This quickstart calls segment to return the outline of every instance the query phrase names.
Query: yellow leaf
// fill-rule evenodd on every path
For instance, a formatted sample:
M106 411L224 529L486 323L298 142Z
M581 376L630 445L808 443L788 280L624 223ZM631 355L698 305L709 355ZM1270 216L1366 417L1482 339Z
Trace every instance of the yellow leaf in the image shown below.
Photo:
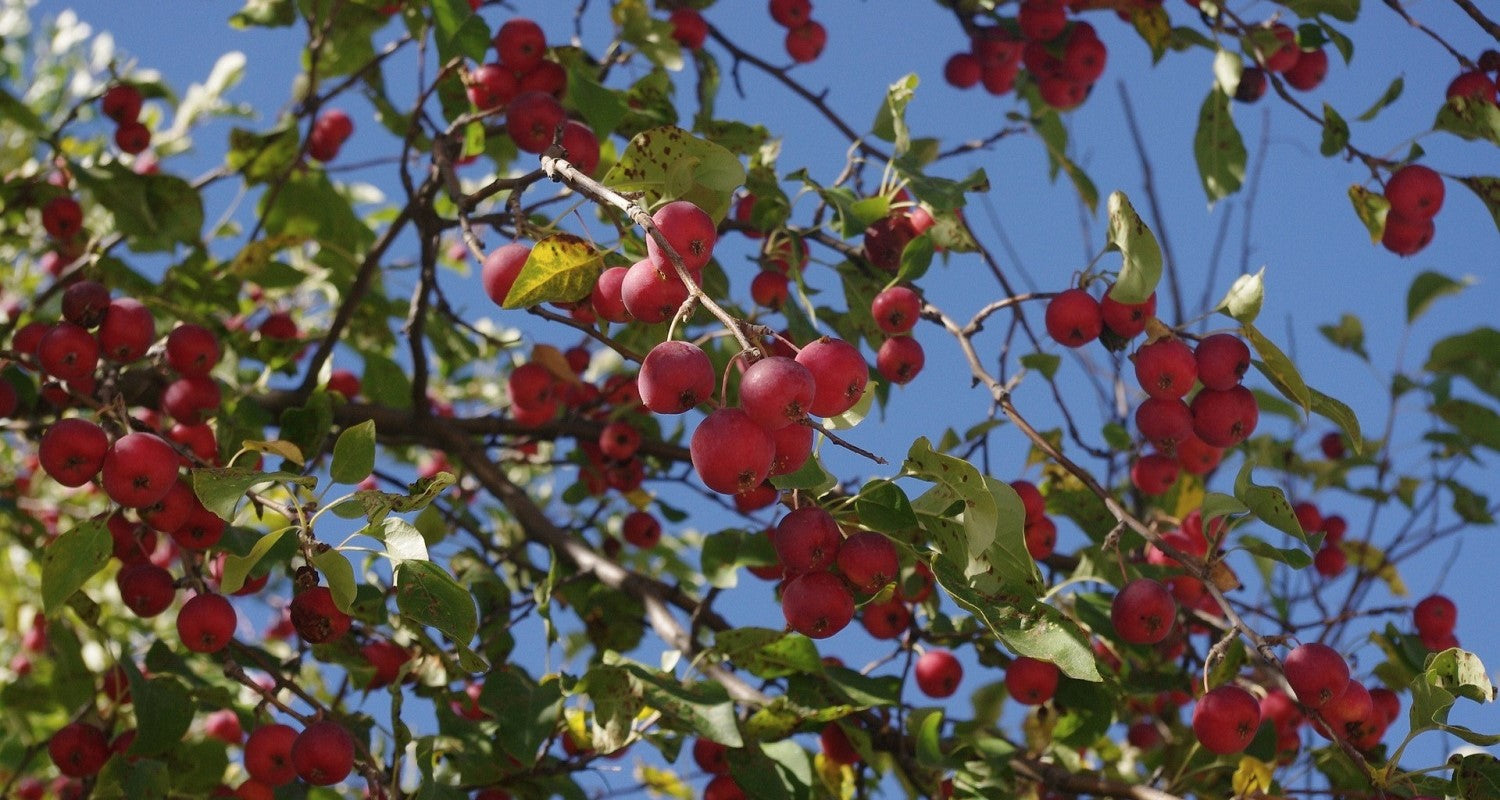
M1402 597L1407 595L1408 591L1394 564L1388 561L1385 554L1381 549L1361 541L1343 540L1340 544L1350 564L1363 572L1374 574L1386 583L1393 596Z
M282 440L259 441L245 440L242 444L243 449L259 453L276 455L293 462L300 466L305 464L305 460L299 448L293 443Z
M1197 476L1191 475L1186 475L1179 479L1177 495L1177 503L1174 512L1174 516L1179 519L1186 517L1192 510L1201 509L1206 492L1203 480Z
M1232 778L1232 785L1236 795L1243 796L1268 790L1272 782L1272 765L1250 756L1242 756L1238 766Z
M532 351L531 360L547 369L555 378L567 384L575 386L580 383L578 376L572 369L563 353L556 347L545 344L537 344Z
M511 309L522 308L546 302L566 302L579 300L588 296L604 267L604 255L585 240L575 235L560 233L546 237L536 243L505 299L504 308Z
M822 782L834 796L846 800L851 800L854 793L854 774L851 766L832 762L821 752L815 755L815 768Z
M693 789L689 786L677 775L673 772L639 764L636 769L636 778L648 791L652 796L680 798L680 800L693 800L695 795Z

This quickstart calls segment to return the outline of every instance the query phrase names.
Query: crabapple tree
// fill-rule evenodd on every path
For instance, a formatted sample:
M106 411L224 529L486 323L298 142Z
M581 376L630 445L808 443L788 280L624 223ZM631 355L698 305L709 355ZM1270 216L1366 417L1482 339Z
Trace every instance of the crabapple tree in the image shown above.
M1444 554L1489 532L1500 429L1500 330L1438 313L1486 289L1419 265L1424 252L1495 266L1500 24L1485 3L1334 0L962 0L858 4L803 0L247 0L215 29L133 53L60 4L0 0L0 408L0 798L582 798L637 794L693 798L1500 797L1499 724L1466 716L1496 695L1482 662L1484 589L1444 584ZM1355 231L1360 273L1340 277L1373 324L1313 293L1321 264L1290 249L1257 271L1247 261L1259 241L1317 242ZM187 87L165 48L211 50L224 46L209 76ZM253 45L290 81L260 79L239 50ZM1224 245L1232 217L1243 229L1239 269ZM1346 375L1374 373L1373 393Z

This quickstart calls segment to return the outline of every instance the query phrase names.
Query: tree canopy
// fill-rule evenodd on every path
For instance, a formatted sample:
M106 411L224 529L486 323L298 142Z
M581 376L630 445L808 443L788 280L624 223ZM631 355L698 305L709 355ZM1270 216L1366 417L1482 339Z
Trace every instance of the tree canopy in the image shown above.
M1485 569L1500 428L1500 331L1475 316L1494 306L1490 278L1500 205L1500 24L1473 0L1431 5L1351 0L945 0L918 4L630 0L571 4L457 0L247 0L214 30L167 30L165 7L150 49L129 49L75 11L3 0L0 16L0 237L0 420L0 797L135 798L757 798L1500 798L1493 683L1483 664L1485 588L1448 580ZM188 48L211 56L207 76L182 75Z

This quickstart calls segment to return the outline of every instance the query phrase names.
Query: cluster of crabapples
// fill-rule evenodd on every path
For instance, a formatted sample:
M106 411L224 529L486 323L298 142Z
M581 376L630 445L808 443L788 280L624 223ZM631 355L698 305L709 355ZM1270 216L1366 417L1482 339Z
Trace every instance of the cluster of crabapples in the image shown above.
M784 45L787 53L796 63L806 63L816 60L826 46L827 32L824 26L811 18L812 10L811 0L769 0L769 11L773 21L787 29Z
M1182 471L1202 476L1218 466L1225 449L1239 445L1255 431L1260 412L1253 394L1240 383L1252 363L1249 347L1232 333L1217 333L1202 338L1194 347L1171 333L1154 338L1139 347L1133 356L1135 377L1147 397L1135 410L1136 429L1156 450L1138 457L1131 467L1131 481L1141 493L1151 496L1163 495L1174 485ZM1145 330L1147 320L1154 315L1155 297L1135 305L1118 303L1107 292L1102 304L1085 290L1076 288L1060 292L1049 301L1044 320L1051 338L1068 347L1078 348L1100 337L1107 330L1119 340L1127 341ZM1200 387L1190 402L1185 399L1196 386Z
M113 138L116 145L121 151L131 155L137 155L143 152L151 145L151 131L139 121L144 99L140 89L128 83L117 83L110 86L100 98L100 109L103 114L115 122L117 126Z
M597 168L600 156L598 136L585 122L569 118L560 101L567 88L567 72L559 62L549 58L545 32L534 20L518 17L501 24L492 41L498 61L480 65L467 71L462 78L470 102L480 113L503 110L505 131L520 151L539 155L551 145L558 129L562 127L560 143L572 164L585 174L592 175Z
M73 279L61 293L61 319L29 322L14 333L10 348L17 366L40 377L37 414L54 417L40 437L35 461L44 475L82 500L103 495L111 508L99 515L112 540L112 557L120 563L114 579L124 607L142 619L157 617L172 607L184 587L188 596L177 611L175 625L181 645L190 652L215 653L229 646L239 620L230 599L213 590L224 569L225 551L214 552L227 527L224 520L204 506L181 471L189 466L218 463L218 445L211 421L220 407L221 389L211 374L222 354L214 332L187 322L159 338L151 310L132 297L115 297L99 282ZM282 744L246 747L246 767L255 775L257 758L281 770L258 778L271 787L298 778L325 786L343 779L353 766L353 738L336 723L320 722L282 737ZM122 730L110 741L105 726L78 720L55 733L48 750L66 780L94 775L113 752L123 752L133 739L133 730ZM349 630L351 618L336 608L328 588L317 586L316 573L305 569L290 607L290 620L298 634L311 643L331 641ZM110 413L100 391L118 382L126 369L156 372L165 380L155 407L136 409L124 420ZM362 649L376 672L371 684L392 680L407 656L392 660L386 643L373 641ZM104 683L115 688L105 693L117 707L129 702L124 671L117 666ZM20 402L14 383L0 380L0 416L15 416ZM253 577L236 594L257 592L269 579L265 573ZM38 486L34 476L22 472L15 489L25 493ZM50 232L58 232L54 203L43 212ZM49 534L56 534L55 518L43 517ZM26 663L12 663L20 673L29 669ZM173 563L181 565L181 576L173 575Z
M1013 28L998 25L976 26L970 34L970 51L954 53L945 64L944 75L949 84L964 90L979 85L992 95L1006 95L1014 89L1023 64L1036 83L1038 92L1047 104L1059 110L1071 109L1081 105L1106 68L1107 50L1092 25L1083 21L1068 21L1064 0L1022 0Z

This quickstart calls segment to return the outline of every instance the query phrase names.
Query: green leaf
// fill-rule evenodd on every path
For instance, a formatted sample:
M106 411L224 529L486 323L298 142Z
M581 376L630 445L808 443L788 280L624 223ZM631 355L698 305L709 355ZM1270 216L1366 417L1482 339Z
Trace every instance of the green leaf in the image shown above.
M915 740L915 749L918 762L933 767L947 766L947 760L942 753L941 732L944 715L942 708L922 708L913 710L908 720L908 725Z
M395 571L396 601L402 615L419 624L436 628L460 644L467 644L477 631L478 617L473 598L445 569L430 561L408 561L397 564Z
M1282 0L1282 4L1302 18L1311 18L1325 14L1345 22L1352 22L1356 20L1360 10L1360 0Z
M1055 354L1038 352L1024 355L1020 359L1021 365L1029 369L1035 369L1043 375L1049 381L1053 379L1061 362L1061 357Z
M733 191L743 184L746 176L744 168L735 154L722 146L694 136L690 132L674 126L661 126L636 134L602 182L620 192L640 192L644 194L644 204L648 209L670 200L681 199L691 201L717 222L727 215Z
M1474 754L1456 755L1453 780L1459 800L1492 800L1500 795L1500 759L1486 753Z
M1434 124L1434 129L1451 133L1467 140L1486 140L1500 145L1500 108L1493 103L1465 97L1455 97L1447 100L1439 111Z
M1262 307L1264 296L1264 280L1265 266L1253 274L1246 273L1238 277L1215 309L1246 325L1251 324L1258 315Z
M416 527L402 519L395 517L386 517L378 527L379 531L378 537L385 545L387 554L395 563L410 560L423 561L430 560L426 540L423 535Z
M710 586L722 589L734 588L738 582L738 573L742 566L770 566L778 563L775 551L769 536L762 532L753 532L736 529L729 529L705 536L701 549L701 568L704 578Z
M1148 45L1152 53L1154 63L1160 60L1165 53L1171 38L1172 30L1170 18L1165 8L1159 5L1133 6L1129 13L1129 20L1137 32Z
M1320 151L1322 155L1330 157L1342 152L1348 143L1350 134L1347 122L1338 113L1332 106L1325 102L1323 106L1323 130Z
M1494 177L1468 176L1458 178L1459 182L1463 184L1479 197L1491 214L1496 226L1500 229L1500 178Z
M637 664L628 664L626 668L640 685L645 703L700 736L730 747L741 747L744 743L739 731L735 707L724 687L716 682L685 683L670 673L664 674L649 670Z
M230 25L239 29L250 26L271 27L284 27L293 25L296 20L296 10L291 0L246 0L242 9L230 18Z
M898 157L906 153L910 148L911 142L909 129L905 120L906 109L911 100L920 81L916 73L911 73L891 84L888 88L883 102L877 111L871 133L880 139L894 143L893 154Z
M311 559L314 565L322 574L329 588L336 607L348 614L357 595L357 587L353 566L347 557L337 549L330 548L319 552L315 552Z
M1216 492L1209 492L1204 497L1201 507L1201 515L1205 529L1211 521L1216 518L1242 515L1250 512L1250 508L1235 497Z
M1348 193L1356 214L1369 231L1372 243L1380 243L1383 237L1386 217L1390 208L1389 202L1382 193L1373 192L1355 183L1349 187Z
M629 672L620 667L604 664L592 665L578 686L578 692L587 696L594 706L591 730L592 746L602 752L607 753L617 750L628 742L634 720L642 705Z
M1462 697L1481 703L1493 702L1496 697L1496 690L1477 655L1458 648L1450 648L1433 655L1427 663L1423 678L1429 684L1440 687L1458 697Z
M410 377L402 367L386 356L372 352L364 354L364 371L362 379L362 390L373 404L405 410L411 409L413 403Z
M939 558L930 564L938 583L958 605L973 614L1010 648L1020 654L1054 663L1069 677L1089 681L1102 681L1092 650L1079 626L1048 604L1034 602L1034 596L1024 596L998 591L998 585L976 586L946 560Z
M433 0L432 8L436 31L435 40L440 63L446 63L458 55L473 61L482 62L490 45L490 33L484 19L473 11L466 0Z
M237 504L252 487L275 483L286 483L309 487L317 485L316 477L302 476L287 472L263 472L237 467L211 468L197 468L192 470L192 481L194 490L199 500L208 509L226 521L233 521Z
M520 669L497 669L486 676L479 702L480 706L505 723L496 727L493 734L501 749L524 766L533 765L543 745L555 734L563 708L563 697L559 680L551 679L538 684Z
M1436 272L1426 271L1416 276L1408 290L1406 304L1408 324L1412 323L1429 308L1438 298L1458 294L1474 283L1474 279L1470 277L1456 280ZM1433 348L1435 358L1440 345ZM1474 353L1466 352L1464 358ZM1433 369L1429 361L1428 370Z
M1379 99L1368 109L1357 117L1357 121L1366 122L1371 121L1384 109L1400 97L1404 89L1404 79L1398 75L1391 83Z
M0 88L0 119L14 122L30 133L43 136L46 132L46 125L29 107L3 88Z
M796 471L778 476L772 476L769 480L773 487L780 489L801 489L815 494L821 494L837 485L837 479L823 468L818 457L815 453Z
M193 718L193 703L185 686L175 677L155 677L148 680L131 680L132 705L135 709L137 734L128 751L132 756L152 756L165 753L180 746Z
M333 482L345 484L358 484L371 474L375 465L375 448L376 432L373 420L368 420L343 430L335 442L330 469L330 477Z
M892 162L896 171L906 182L907 188L916 199L930 206L939 224L933 229L940 233L945 213L962 208L965 204L965 194L988 191L990 184L987 174L981 167L959 181L927 175L909 154ZM959 231L955 230L944 234L951 239L961 239Z
M502 307L510 309L523 308L547 302L571 302L587 297L604 268L604 255L581 237L566 233L557 233L538 241L534 246L510 290Z
M643 0L620 0L612 4L611 17L619 28L621 37L628 43L636 47L656 65L675 72L683 69L682 48L672 37L674 27L668 20L653 18Z
M220 581L220 591L226 594L233 594L243 587L247 577L271 549L290 531L296 530L291 526L286 526L270 532L258 539L246 555L227 554L225 560Z
M236 127L231 129L229 135L229 150L226 156L226 163L229 168L243 175L248 184L253 185L277 180L287 175L296 164L301 151L301 136L295 124L287 124L264 134L260 134Z
M862 524L870 529L892 535L909 531L917 526L917 520L906 493L897 485L887 480L877 479L866 483L855 499L855 510Z
M1084 203L1092 213L1097 211L1098 201L1098 190L1089 176L1067 156L1068 135L1055 109L1044 108L1034 113L1032 123L1047 149L1049 157L1049 175L1054 182L1059 169L1067 175ZM1039 99L1031 104L1034 110L1043 105Z
M139 175L119 163L112 163L105 166L75 169L74 174L82 186L90 191L96 201L110 211L128 247L135 252L158 252L171 250L178 244L195 244L199 242L204 219L202 198L191 184L179 177L166 174Z
M924 232L910 241L902 252L897 276L893 279L892 284L915 282L926 274L931 264L934 253L934 243L931 236Z
M1313 563L1313 555L1307 551L1299 548L1278 548L1259 538L1251 535L1246 534L1239 537L1238 544L1247 551L1257 556L1284 563L1295 569L1303 569Z
M1109 215L1108 248L1122 253L1123 261L1118 278L1109 292L1110 297L1121 304L1137 304L1145 302L1155 290L1162 273L1162 253L1155 236L1139 216L1124 193L1116 190L1109 196L1107 206Z
M589 64L582 58L565 59L568 75L566 100L569 107L576 108L590 128L602 139L615 130L628 109L622 92L606 88L597 81L595 76L597 67Z
M1287 399L1301 406L1304 412L1311 410L1312 400L1311 393L1295 366L1285 354L1251 324L1243 323L1240 329L1252 348L1262 359L1254 364Z
M1340 348L1354 353L1364 360L1369 361L1369 357L1364 347L1364 331L1362 323L1358 317L1352 314L1346 313L1341 316L1338 325L1322 325L1317 328L1331 343Z
M1194 142L1194 153L1203 186L1210 204L1237 191L1242 185L1245 173L1247 153L1242 137L1235 124L1230 110L1229 97L1223 88L1216 86L1207 95L1201 107Z
M1258 519L1292 536L1310 548L1314 545L1304 531L1283 491L1278 487L1256 485L1252 479L1252 463L1247 460L1242 466L1235 480L1234 495L1250 509Z
M1351 449L1357 456L1363 453L1363 441L1361 427L1357 417L1352 409L1346 404L1315 389L1309 389L1311 397L1311 408L1312 412L1324 417L1338 425L1345 433Z
M48 615L54 615L65 605L65 601L108 564L113 551L112 538L103 520L87 520L60 535L44 548L42 556L42 605Z
M928 515L924 525L930 532L941 535L945 530L940 521L951 516L960 526L962 541L948 542L943 556L966 575L991 574L1007 588L1035 598L1042 583L1034 561L1024 552L1024 514L1019 499L1008 485L993 486L968 462L933 450L925 436L911 444L904 466L906 473L936 485L916 500L912 506L921 515ZM955 515L946 511L955 505L960 509ZM1018 545L1021 558L1015 557Z
M760 678L771 679L801 674L820 674L823 670L821 656L814 641L801 634L753 627L744 627L715 632L714 649L720 652L728 661Z
M1433 345L1424 369L1436 375L1457 375L1465 378L1478 389L1494 397L1500 398L1500 332L1493 328L1481 327L1468 332L1447 337Z
M1500 451L1500 414L1489 408L1467 400L1452 398L1435 405L1432 410L1445 422L1452 426L1468 441L1496 451Z

